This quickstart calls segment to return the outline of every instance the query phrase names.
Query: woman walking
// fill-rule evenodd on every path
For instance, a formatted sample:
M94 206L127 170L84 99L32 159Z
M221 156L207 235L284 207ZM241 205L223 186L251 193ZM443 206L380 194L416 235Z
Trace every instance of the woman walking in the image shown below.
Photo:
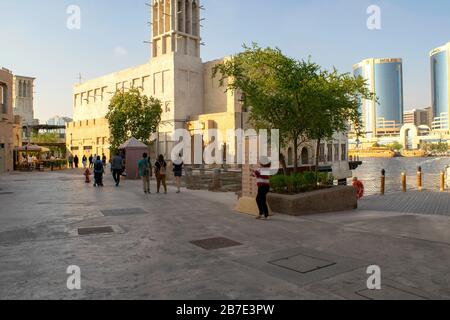
M165 192L166 195L167 193L166 175L167 169L167 164L164 159L163 155L158 156L158 160L155 164L155 175L157 179L157 193L161 193L160 192L161 183L163 185Z
M87 158L85 154L82 159L83 169L86 169L87 167Z
M177 194L181 192L181 184L182 172L184 163L182 159L182 155L180 153L178 157L178 158L173 161L173 170L176 181L177 190Z

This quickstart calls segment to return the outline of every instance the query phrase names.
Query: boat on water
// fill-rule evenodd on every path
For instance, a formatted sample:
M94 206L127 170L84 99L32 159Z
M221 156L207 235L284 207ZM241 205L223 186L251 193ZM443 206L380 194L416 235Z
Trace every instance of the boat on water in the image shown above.
M428 155L428 153L426 151L422 150L404 150L400 152L401 156L404 157L408 158L421 157L421 158L429 156Z
M370 148L372 149L367 149L349 150L349 156L352 158L393 158L397 155L396 154L395 152L387 148Z

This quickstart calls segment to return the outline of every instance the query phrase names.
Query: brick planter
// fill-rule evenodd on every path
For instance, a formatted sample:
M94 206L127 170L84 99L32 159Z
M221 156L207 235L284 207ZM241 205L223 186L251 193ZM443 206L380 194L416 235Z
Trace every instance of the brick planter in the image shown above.
M293 195L276 194L272 193L268 195L268 202L272 210L277 213L285 214L295 216L311 214L345 211L357 209L358 206L353 187L341 186L299 194Z

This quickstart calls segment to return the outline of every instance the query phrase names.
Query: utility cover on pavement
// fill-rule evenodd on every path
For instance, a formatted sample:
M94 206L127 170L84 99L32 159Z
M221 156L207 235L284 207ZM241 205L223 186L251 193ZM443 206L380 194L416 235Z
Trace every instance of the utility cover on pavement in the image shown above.
M120 209L106 210L102 210L101 213L105 216L116 216L135 215L142 215L147 214L149 213L143 210L144 209L136 208L128 208L124 209Z
M205 239L201 240L193 241L191 243L197 246L206 250L214 250L228 248L237 246L241 246L242 244L226 238L222 238L221 237L217 238Z
M81 235L88 235L101 234L105 234L114 233L114 229L110 226L106 226L104 227L94 227L78 228L78 234Z
M297 255L295 256L289 257L269 262L269 263L286 269L305 274L306 273L314 271L325 268L336 264L333 262L308 256L304 255Z
M381 290L368 290L368 289L361 291L355 293L358 295L371 300L426 300L426 298L391 286L383 285Z

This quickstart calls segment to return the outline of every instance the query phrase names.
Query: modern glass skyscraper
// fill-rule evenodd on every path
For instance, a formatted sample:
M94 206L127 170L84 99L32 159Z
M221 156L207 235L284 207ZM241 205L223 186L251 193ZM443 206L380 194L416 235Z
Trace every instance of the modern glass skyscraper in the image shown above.
M403 123L403 112L404 108L403 101L403 84L402 59L365 59L353 67L355 77L361 76L366 80L370 90L375 93L378 100L363 100L361 106L361 112L363 116L363 122L365 133L365 137L369 139L385 135L398 134Z
M432 98L433 117L432 130L444 130L446 131L450 129L449 125L450 119L450 100L449 96L450 88L450 42L443 46L430 51L431 65Z

